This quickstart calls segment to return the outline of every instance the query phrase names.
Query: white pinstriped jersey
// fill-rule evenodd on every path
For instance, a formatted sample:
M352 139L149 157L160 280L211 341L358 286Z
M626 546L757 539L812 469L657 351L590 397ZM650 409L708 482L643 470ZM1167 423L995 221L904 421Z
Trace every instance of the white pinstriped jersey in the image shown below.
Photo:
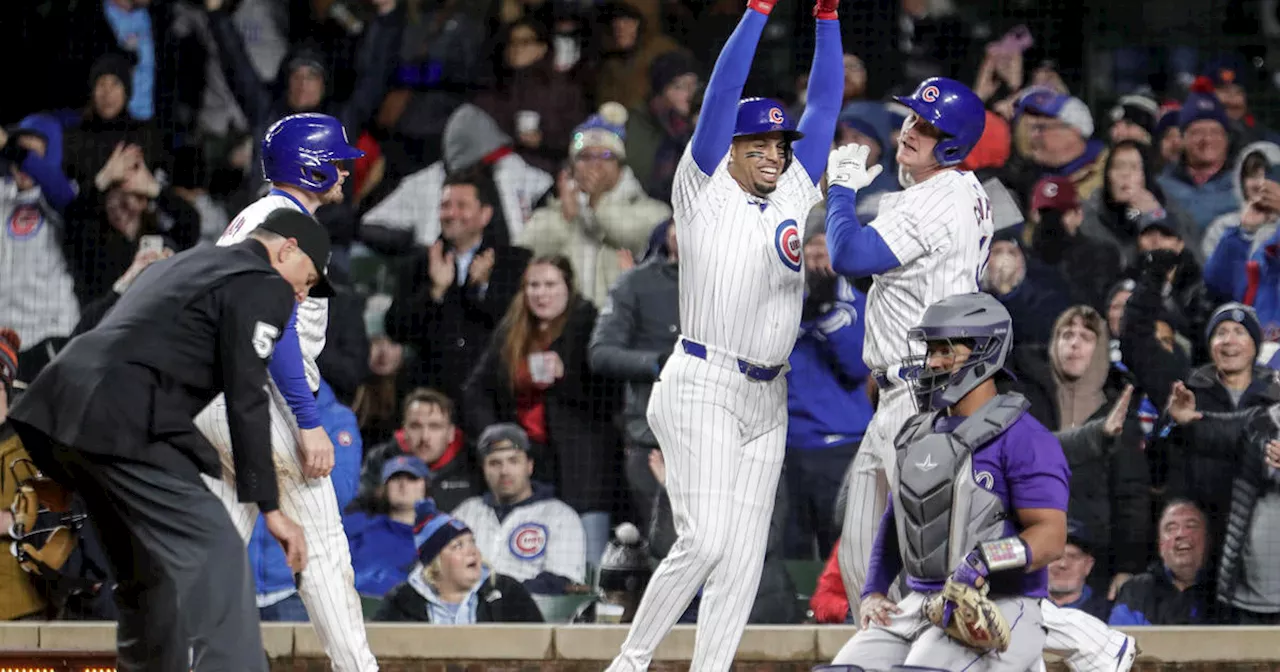
M24 348L30 349L46 339L69 336L80 319L80 308L61 243L64 223L60 214L45 200L39 186L20 192L13 179L0 179L0 223L5 229L0 235L0 326L12 327L18 334Z
M864 362L874 370L894 370L908 355L923 355L923 345L907 342L907 331L918 324L928 306L948 296L979 291L978 279L987 259L993 228L990 200L981 184L971 172L948 170L902 191L885 195L880 202L879 216L870 223L903 265L875 277L866 304L866 333L864 341Z
M689 339L717 348L757 364L771 366L785 363L798 337L804 287L802 242L807 214L823 196L802 165L794 160L779 180L776 189L766 201L745 192L729 173L727 154L708 177L692 158L691 145L685 151L674 177L673 202L681 262L679 289L681 330Z
M325 347L328 318L328 299L308 298L298 306L296 328L303 357L304 370L310 389L314 392L318 390L320 377L316 360ZM302 209L292 198L276 194L269 194L251 204L239 213L218 240L217 245L226 246L242 241L265 220L268 214L280 208Z

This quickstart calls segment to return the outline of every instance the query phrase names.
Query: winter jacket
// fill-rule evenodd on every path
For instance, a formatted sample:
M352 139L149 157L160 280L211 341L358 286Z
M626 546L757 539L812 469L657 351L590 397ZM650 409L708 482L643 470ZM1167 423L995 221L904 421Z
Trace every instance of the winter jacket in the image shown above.
M676 112L663 106L659 98L629 109L625 142L627 161L646 193L659 201L671 202L675 170L680 158L691 139L695 120L680 115Z
M754 624L799 624L803 617L797 605L795 586L786 568L783 556L783 545L786 527L788 523L788 500L785 479L781 479L779 484L769 529L763 568L755 599L748 622ZM651 551L658 560L665 558L676 542L677 536L670 499L665 488L661 488L656 495L649 539Z
M489 114L506 135L517 136L516 115L523 110L539 114L540 147L529 148L517 143L516 150L529 164L551 174L557 174L568 154L574 127L588 116L582 88L568 75L556 72L550 50L543 59L521 70L501 73L496 87L483 92L473 102Z
M1275 216L1269 221L1260 226L1254 234L1248 234L1238 231L1242 209L1246 201L1243 189L1243 167L1247 158L1256 153L1261 154L1270 166L1267 171L1268 179L1275 180L1280 169L1280 146L1272 142L1261 141L1252 143L1244 147L1238 154L1232 170L1233 193L1241 208L1216 217L1204 233L1201 244L1204 258L1211 260L1224 233L1234 229L1250 243L1246 257L1252 256L1265 241L1269 240L1276 231L1280 218ZM1206 266L1206 282L1209 282L1209 272ZM1235 268L1237 274L1242 268Z
M1125 307L1122 319L1124 327L1120 339L1122 360L1135 379L1138 389L1148 396L1157 409L1165 409L1173 383L1185 379L1191 370L1188 355L1175 347L1172 352L1165 350L1155 338L1157 321L1172 321L1162 293L1165 280L1146 273L1140 276Z
M354 498L357 490L362 452L361 436L355 414L337 401L328 383L321 379L315 402L323 425L334 447L336 463L330 476L340 511ZM297 588L294 575L287 563L281 545L268 533L263 516L259 516L248 545L249 563L259 596Z
M1143 154L1144 186L1162 207L1164 213L1143 213L1132 207L1115 201L1106 182L1083 203L1084 217L1078 233L1086 238L1110 245L1121 255L1121 268L1128 269L1136 265L1138 256L1137 239L1141 227L1153 218L1163 220L1163 224L1177 233L1183 239L1195 258L1202 263L1204 259L1197 244L1200 239L1200 229L1186 207L1168 194L1161 181L1152 157ZM1109 171L1112 158L1109 154L1104 164L1104 171ZM1106 278L1113 282L1114 274Z
M621 386L590 370L588 363L588 345L597 314L596 308L582 297L571 296L562 333L549 347L563 362L564 376L543 392L549 445L535 465L535 477L554 482L558 497L579 512L611 511L622 493L622 448L613 417L620 408ZM501 350L506 334L500 326L464 386L460 406L465 432L476 437L487 427L498 422L517 422L517 402Z
M397 585L407 580L410 571L417 560L417 548L414 542L412 525L396 521L386 515L371 515L357 512L344 515L342 524L349 544L356 591L362 595L380 597L386 594Z
M475 462L474 453L468 449L461 430L456 428L454 436L441 458L427 465L430 471L429 494L442 512L450 512L463 501L484 492L485 488L480 468ZM404 443L404 430L397 430L391 440L374 446L367 451L361 472L358 496L362 506L366 508L383 482L381 472L386 461L398 455L407 454L408 450Z
M861 440L874 411L866 392L866 384L871 372L861 357L865 335L866 295L855 289L845 278L835 278L807 291L799 336L788 360L787 384L788 402L787 450L820 450ZM815 296L815 292L828 292L829 296Z
M1167 569L1158 561L1146 571L1134 576L1121 587L1107 621L1110 626L1181 625L1197 625L1214 623L1213 589L1208 577L1204 571L1195 584L1182 591L1174 585Z
M629 108L648 100L651 92L650 66L657 57L680 48L676 42L662 32L660 0L618 0L617 4L625 6L627 15L637 17L640 23L634 47L628 51L613 50L610 44L605 46L605 53L599 62L598 71L595 78L598 84L594 94L596 105L611 101L618 102Z
M658 255L620 276L601 310L592 334L589 349L589 365L595 374L626 382L623 418L625 435L630 445L656 447L658 442L648 424L646 415L652 387L658 376L660 363L671 353L679 337L678 264Z
M1033 345L1046 347L1051 337L1054 323L1060 314L1072 305L1071 287L1058 269L1043 262L1031 254L1023 243L1014 227L1009 227L996 233L992 242L1008 241L1018 245L1024 257L1025 274L1023 279L1006 294L998 294L993 286L986 289L1008 310L1017 327L1013 336L1015 346Z
M1085 585L1079 598L1075 601L1070 603L1056 605L1061 609L1077 609L1105 622L1111 609L1111 605L1106 598L1106 593L1100 590L1095 591L1091 586Z
M569 258L582 294L598 307L603 306L610 290L623 270L618 259L619 251L629 251L635 259L643 258L652 228L671 217L672 211L669 205L647 196L630 167L623 166L618 183L592 207L587 203L585 195L579 193L579 213L575 221L565 221L559 198L551 197L545 206L535 211L523 231L516 239L516 244L531 250L535 256L559 254Z
M530 595L518 581L504 575L496 574L481 582L473 594L477 600L474 623L540 623L544 621L540 611ZM371 620L375 622L407 622L432 623L431 610L424 592L407 581L398 585L386 594L379 608ZM413 572L421 572L421 566L415 566Z
M392 303L383 318L387 335L393 340L414 348L419 357L405 372L414 386L424 386L438 389L455 400L460 398L462 384L486 348L493 333L520 289L524 272L530 257L529 251L521 248L494 245L487 238L476 253L493 249L495 259L489 282L483 292L473 284L451 286L438 303L431 295L430 255L428 247L417 246L408 258L402 260ZM453 248L446 243L446 251Z
M1099 339L1093 361L1082 383L1100 367L1104 367L1101 380L1104 401L1080 427L1063 427L1057 404L1058 385L1051 371L1051 365L1039 358L1034 350L1015 351L1019 380L1017 386L1031 404L1029 413L1059 437L1071 471L1068 511L1098 538L1099 549L1095 555L1103 566L1099 576L1109 576L1117 572L1136 573L1146 567L1151 534L1149 471L1140 446L1141 434L1136 404L1131 404L1121 434L1113 439L1106 438L1095 423L1106 418L1128 381L1125 373L1111 367L1104 339Z
M1225 539L1237 524L1243 524L1239 532L1247 528L1248 517L1237 516L1234 502L1243 495L1250 513L1257 496L1255 479L1248 493L1240 491L1251 482L1236 484L1242 474L1252 478L1262 476L1266 471L1261 465L1261 453L1257 451L1238 453L1244 446L1241 441L1227 440L1225 436L1238 437L1242 435L1219 433L1226 428L1245 429L1225 423L1193 423L1172 429L1168 438L1169 467L1168 492L1170 497L1183 496L1196 501L1206 513L1214 539ZM1228 392L1217 377L1215 368L1211 364L1197 368L1187 377L1186 385L1195 395L1198 410L1208 415L1264 408L1280 402L1280 384L1277 380L1277 372L1261 366L1254 366L1252 382L1242 395L1238 404L1234 404ZM1259 422L1267 417L1263 414Z
M1214 539L1219 539L1221 552L1217 564L1216 594L1219 603L1229 603L1244 572L1244 556L1256 505L1265 488L1275 487L1271 470L1264 462L1265 444L1278 435L1273 408L1261 405L1245 406L1243 397L1240 412L1210 412L1200 401L1197 393L1197 407L1205 414L1202 419L1180 428L1182 441L1181 448L1194 464L1189 470L1205 488L1213 486L1218 489L1197 491L1204 508L1205 493L1213 498L1205 509L1209 516L1219 522ZM1275 371L1265 379L1269 393L1280 393ZM1273 397L1271 404L1280 400Z
M1217 217L1238 209L1241 205L1233 189L1234 182L1233 173L1227 166L1203 184L1197 185L1190 177L1184 164L1180 163L1166 168L1158 180L1170 202L1179 206L1190 215L1197 228L1197 238L1187 239L1188 247L1195 247L1199 253L1198 244L1204 232Z

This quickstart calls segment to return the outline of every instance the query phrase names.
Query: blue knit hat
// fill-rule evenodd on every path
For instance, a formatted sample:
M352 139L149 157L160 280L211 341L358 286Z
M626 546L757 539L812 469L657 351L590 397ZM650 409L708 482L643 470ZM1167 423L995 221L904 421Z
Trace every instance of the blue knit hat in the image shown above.
M1228 118L1225 109L1214 92L1212 83L1205 77L1200 77L1194 83L1178 114L1178 126L1184 132L1189 125L1197 121L1206 120L1216 121L1225 129L1229 128Z
M1241 324L1246 330L1254 342L1255 348L1260 347L1263 343L1261 327L1253 307L1237 302L1231 302L1222 305L1213 313L1206 327L1205 335L1206 343L1211 340L1215 330L1222 322L1231 321Z
M600 108L599 112L590 116L574 130L569 151L570 158L575 159L584 150L591 147L601 147L611 151L618 160L625 160L626 127L628 116L626 108L617 102L606 102Z
M418 550L418 557L423 565L430 565L447 545L461 535L472 532L464 522L438 510L433 499L428 498L418 502L415 508L416 514L416 522L414 528L414 543Z

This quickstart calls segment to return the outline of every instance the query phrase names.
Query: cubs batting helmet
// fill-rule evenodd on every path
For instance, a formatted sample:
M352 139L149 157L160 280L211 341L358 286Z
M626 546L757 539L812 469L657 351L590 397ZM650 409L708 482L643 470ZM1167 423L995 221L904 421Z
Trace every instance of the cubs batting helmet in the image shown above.
M805 136L796 129L795 123L786 112L784 107L779 101L768 98L753 97L743 99L739 102L734 133L734 137L761 134L773 132L781 132L786 140L793 141Z
M322 193L328 191L340 178L336 161L356 159L364 156L364 152L350 145L341 122L332 116L315 113L294 114L280 119L266 132L262 145L262 164L265 180L294 185L313 192Z
M913 387L918 407L922 410L942 410L953 405L984 381L1002 370L1012 344L1012 319L1006 308L991 295L982 292L950 296L929 306L917 326L908 331L908 339L920 343L943 341L964 341L972 348L968 358L953 369L934 372L929 369L926 355L908 357L903 365L902 377Z
M985 127L985 108L981 99L962 83L948 78L936 77L923 81L909 98L894 96L895 100L912 110L919 118L935 127L947 136L939 140L934 150L934 155L940 166L952 166L960 163L980 140Z

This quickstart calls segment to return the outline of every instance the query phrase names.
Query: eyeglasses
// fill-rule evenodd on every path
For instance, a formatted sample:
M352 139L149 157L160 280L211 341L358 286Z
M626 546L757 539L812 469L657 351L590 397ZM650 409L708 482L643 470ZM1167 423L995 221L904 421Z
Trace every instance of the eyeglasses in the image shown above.
M584 151L580 153L575 157L575 161L582 162L600 162L612 160L616 160L617 156L614 152L607 150L599 151Z

